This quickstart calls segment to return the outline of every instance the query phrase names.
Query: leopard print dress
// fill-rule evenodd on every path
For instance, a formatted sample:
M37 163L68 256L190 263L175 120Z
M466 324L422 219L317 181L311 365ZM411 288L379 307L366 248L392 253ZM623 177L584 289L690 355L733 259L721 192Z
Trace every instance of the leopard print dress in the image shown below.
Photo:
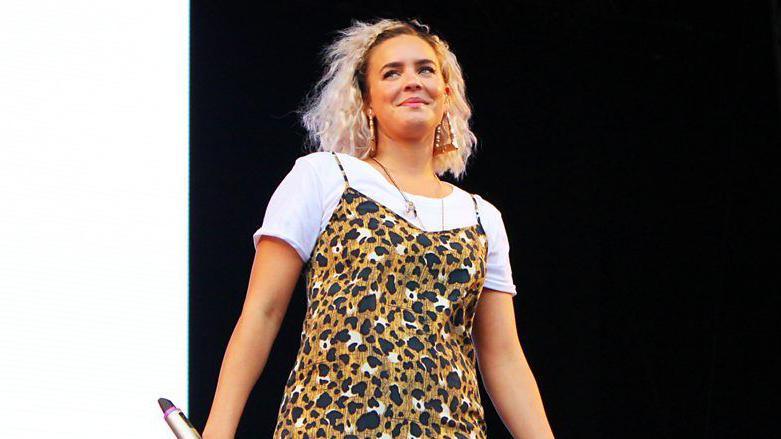
M475 353L471 332L473 320L486 272L487 241L473 194L477 224L441 231L424 231L383 205L351 187L338 156L333 154L344 179L345 189L325 229L319 237L306 267L307 307L297 358L286 383L273 438L343 438L352 439L381 438L440 438L469 439L486 438L486 428L477 379Z

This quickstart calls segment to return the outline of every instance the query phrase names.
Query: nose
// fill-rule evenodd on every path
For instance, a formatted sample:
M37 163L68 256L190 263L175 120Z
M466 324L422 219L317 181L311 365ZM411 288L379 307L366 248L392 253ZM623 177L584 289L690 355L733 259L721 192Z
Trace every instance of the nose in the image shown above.
M404 79L404 91L410 91L419 90L423 87L420 81L420 77L414 73L406 73Z

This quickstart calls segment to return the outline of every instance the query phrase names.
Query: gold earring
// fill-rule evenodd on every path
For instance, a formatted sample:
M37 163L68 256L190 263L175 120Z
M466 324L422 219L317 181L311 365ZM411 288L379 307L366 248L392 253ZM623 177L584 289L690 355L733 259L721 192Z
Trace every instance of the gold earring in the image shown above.
M374 127L374 118L371 110L367 115L368 119L370 135L369 142L369 149L370 147L369 153L370 157L374 157L376 154L376 139Z
M449 115L446 111L441 122L436 128L435 132L434 155L436 155L458 150L459 149L454 136L451 122L450 121ZM445 126L443 131L443 125Z
M441 153L441 122L435 129L434 148L434 152L433 150L434 155L437 155Z

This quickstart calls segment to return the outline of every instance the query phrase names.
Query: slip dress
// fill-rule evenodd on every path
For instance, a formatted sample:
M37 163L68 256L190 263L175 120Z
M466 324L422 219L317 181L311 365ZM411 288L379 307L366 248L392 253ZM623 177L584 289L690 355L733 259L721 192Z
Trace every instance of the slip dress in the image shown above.
M477 379L475 351L471 334L474 316L486 273L487 238L481 222L476 197L472 194L477 224L441 231L424 231L383 205L352 187L337 155L332 153L344 179L344 191L327 225L319 237L305 268L307 307L297 357L286 383L273 435L274 439L302 438L306 439L427 438L486 439L486 428Z

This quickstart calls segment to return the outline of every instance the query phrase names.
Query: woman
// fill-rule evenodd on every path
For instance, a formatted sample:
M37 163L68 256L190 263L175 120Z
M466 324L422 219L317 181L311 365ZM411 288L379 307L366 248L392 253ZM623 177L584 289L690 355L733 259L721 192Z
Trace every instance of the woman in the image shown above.
M256 252L243 311L228 345L204 438L232 438L249 393L264 366L302 268L306 276L308 305L298 355L285 387L274 433L274 438L368 438L373 437L486 438L486 429L475 368L477 360L486 389L505 424L515 438L552 438L535 380L525 359L516 332L512 299L516 293L509 264L507 235L499 211L488 202L437 178L446 171L460 179L476 140L468 125L470 113L460 67L448 45L419 23L381 20L371 23L354 22L326 51L326 71L308 102L302 119L318 151L299 158L271 197L262 226L254 235Z

